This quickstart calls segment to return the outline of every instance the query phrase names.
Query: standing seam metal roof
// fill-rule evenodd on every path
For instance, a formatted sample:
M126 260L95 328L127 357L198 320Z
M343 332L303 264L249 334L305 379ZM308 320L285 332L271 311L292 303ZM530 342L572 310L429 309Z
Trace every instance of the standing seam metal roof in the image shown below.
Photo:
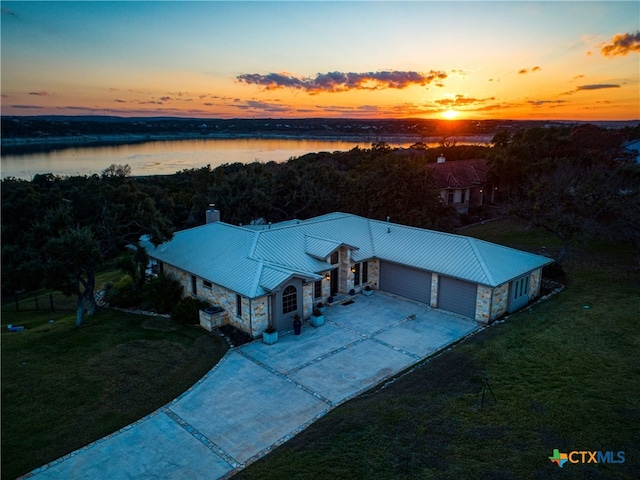
M333 268L324 258L342 244L352 248L352 261L357 262L374 258L406 265L471 282L495 287L552 262L548 258L468 237L395 224L342 213L334 213L291 224L276 225L264 230L254 230L218 222L178 232L171 241L156 248L147 241L142 243L152 257L251 298L259 297L276 288L292 276L304 277L306 281L322 278L319 274Z

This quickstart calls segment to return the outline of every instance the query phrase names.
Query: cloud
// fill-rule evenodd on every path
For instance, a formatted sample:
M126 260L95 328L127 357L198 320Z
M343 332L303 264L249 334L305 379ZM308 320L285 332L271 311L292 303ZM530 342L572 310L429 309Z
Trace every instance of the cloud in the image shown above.
M12 108L21 109L39 109L43 108L43 107L36 105L11 105Z
M606 89L616 88L620 88L620 85L616 84L588 84L584 85L577 86L574 90L562 93L562 95L571 95L577 92L582 91L588 91Z
M448 98L434 101L439 105L449 107L456 107L469 105L476 104L482 104L491 101L495 100L495 97L492 97L481 99L470 97L466 97L463 95L458 94L453 98Z
M243 110L261 111L268 112L272 112L281 113L290 111L290 107L279 104L255 100L251 100L241 101L237 98L231 106Z
M50 94L46 91L41 91L39 92L28 92L28 95L39 96L46 96Z
M620 85L616 84L590 84L586 85L577 86L576 91L589 90L596 90L614 88L620 88Z
M412 71L385 71L358 73L348 72L332 72L317 74L314 78L297 76L287 73L270 73L266 75L258 74L243 74L236 77L241 83L260 85L267 90L286 88L305 91L310 94L346 92L352 90L362 90L403 89L413 85L425 86L436 80L441 80L447 78L447 73L433 70L427 73L423 73Z
M547 106L551 107L551 108L559 106L563 104L568 102L565 100L530 100L526 102L534 107Z
M640 53L640 30L634 34L630 33L620 34L615 35L610 44L605 45L601 49L601 53L605 56L609 56L611 57L619 55L625 56L629 53L634 51Z
M127 103L127 101L125 100L119 99L115 99L114 102L117 103Z
M535 66L530 70L527 68L520 69L517 74L521 74L521 75L529 73L529 71L533 73L541 70L541 67L537 66Z

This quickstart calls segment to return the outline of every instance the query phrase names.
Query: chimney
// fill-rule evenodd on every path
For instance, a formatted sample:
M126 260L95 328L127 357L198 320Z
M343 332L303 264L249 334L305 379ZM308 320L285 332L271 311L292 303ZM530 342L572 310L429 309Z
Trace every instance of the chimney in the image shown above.
M205 211L206 217L206 222L207 224L220 221L220 211L216 210L215 208L215 204L209 204L209 209Z
M439 164L441 163L445 163L445 158L443 154L441 154L437 159L437 163Z

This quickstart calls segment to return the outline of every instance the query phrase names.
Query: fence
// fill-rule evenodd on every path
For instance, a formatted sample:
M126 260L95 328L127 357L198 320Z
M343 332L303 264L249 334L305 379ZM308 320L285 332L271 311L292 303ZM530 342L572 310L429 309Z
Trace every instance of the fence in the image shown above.
M57 310L71 310L74 308L71 303L75 301L69 297L66 297L58 292L50 292L48 293L16 293L13 295L2 299L2 309L6 311L10 309L17 312L38 311L46 311L53 312Z

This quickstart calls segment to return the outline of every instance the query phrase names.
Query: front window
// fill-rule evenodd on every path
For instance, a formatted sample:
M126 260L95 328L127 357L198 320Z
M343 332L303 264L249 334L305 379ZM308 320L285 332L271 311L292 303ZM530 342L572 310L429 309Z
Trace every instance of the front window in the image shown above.
M322 297L322 281L318 281L314 282L314 298L316 299Z
M364 283L368 282L368 261L366 261L362 263L362 283Z
M338 251L335 251L331 256L331 264L334 265L339 263L339 255Z
M290 285L284 289L282 296L282 307L283 315L297 310L297 289L293 286Z
M191 275L191 287L192 293L194 296L197 295L197 280L196 276Z
M238 317L242 317L242 299L241 295L237 294L236 295L236 314Z
M354 285L356 286L360 285L360 265L359 263L354 265Z

